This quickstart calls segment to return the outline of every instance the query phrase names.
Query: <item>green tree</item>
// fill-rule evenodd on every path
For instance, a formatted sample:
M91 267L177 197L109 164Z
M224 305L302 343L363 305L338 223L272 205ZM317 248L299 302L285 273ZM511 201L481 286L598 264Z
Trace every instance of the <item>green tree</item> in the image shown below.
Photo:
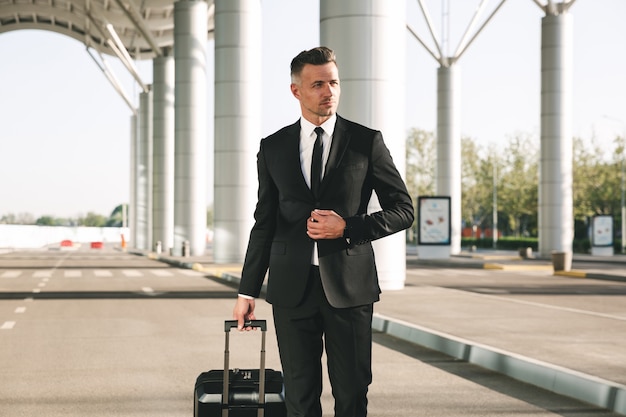
M85 217L78 219L78 226L97 227L104 227L107 221L106 217L89 211Z
M411 129L406 144L406 176L407 188L413 199L418 196L433 195L435 191L435 186L434 181L435 175L436 153L436 145L434 133L419 129Z
M481 226L491 223L487 221L490 218L492 210L492 182L491 167L493 163L490 159L485 159L481 157L483 151L473 138L462 138L461 145L462 161L462 219L465 224L471 226L475 225Z
M51 216L41 216L41 217L37 219L35 224L37 225L46 226L57 226L58 224L57 220Z
M532 234L536 235L538 211L538 187L539 147L535 138L530 135L520 133L510 138L509 142L504 150L503 163L499 172L498 203L499 210L505 217L511 232L516 236Z
M406 144L406 182L408 191L413 201L414 206L417 207L417 197L422 196L433 195L435 191L435 184L436 144L433 132L429 132L424 130L414 128L410 130ZM416 229L417 218L416 218L409 234L410 240L413 240L413 233Z
M468 224L484 226L492 226L494 189L497 193L498 227L507 235L538 235L539 148L538 137L525 133L518 133L508 139L506 145L492 145L485 151L471 138L462 138L462 220ZM616 218L615 231L621 228L621 209L622 165L626 155L626 139L618 136L614 141L615 147L608 159L592 137L590 141L574 137L573 148L573 196L574 218L578 224L584 224L589 216L608 213ZM406 160L407 187L413 198L422 195L431 195L435 193L436 165L436 142L434 133L412 128L407 139Z
M124 210L125 204L120 204L114 208L109 217L106 221L105 227L122 227L124 222Z
M36 221L33 215L29 213L22 212L18 214L11 213L4 215L0 218L0 224L7 224L32 225L36 223Z
M15 214L11 213L4 215L0 218L0 224L16 224L15 219L16 221L16 217Z
M620 175L621 162L620 158L623 151L623 144L621 144L620 139L616 139L617 148L612 161L608 161L602 151L593 138L587 145L581 138L574 138L573 194L575 218L581 220L594 215L614 215L620 212L621 175Z

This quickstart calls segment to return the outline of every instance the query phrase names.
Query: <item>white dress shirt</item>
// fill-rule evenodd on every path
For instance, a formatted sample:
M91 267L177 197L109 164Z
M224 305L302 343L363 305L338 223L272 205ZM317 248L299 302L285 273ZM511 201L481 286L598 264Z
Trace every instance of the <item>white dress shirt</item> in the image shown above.
M311 186L311 170L313 149L317 136L314 128L318 127L302 117L300 121L301 126L300 137L300 157L302 173L310 189ZM336 120L336 114L333 114L330 118L321 125L324 131L322 138L323 142L322 165L321 174L323 178L330 151ZM317 247L315 243L311 263L314 265L319 265ZM325 207L316 207L322 209Z

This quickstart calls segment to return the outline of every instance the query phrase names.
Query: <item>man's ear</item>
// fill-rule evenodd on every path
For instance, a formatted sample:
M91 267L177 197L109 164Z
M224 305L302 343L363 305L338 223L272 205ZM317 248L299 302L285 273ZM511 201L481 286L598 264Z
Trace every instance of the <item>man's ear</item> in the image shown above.
M291 91L293 95L296 99L299 99L300 95L298 85L294 83L291 83L290 86Z

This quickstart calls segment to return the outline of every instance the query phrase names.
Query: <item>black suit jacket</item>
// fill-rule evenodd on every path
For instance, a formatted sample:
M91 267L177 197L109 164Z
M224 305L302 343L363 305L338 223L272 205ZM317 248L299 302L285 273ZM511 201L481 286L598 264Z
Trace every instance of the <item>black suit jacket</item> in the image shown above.
M318 245L320 274L326 296L332 306L342 308L378 302L380 291L371 241L381 238L410 227L415 218L411 198L384 142L381 133L337 116L330 152L321 187L319 200L315 199L303 176L299 157L300 121L286 127L262 140L257 158L258 178L258 200L254 215L255 222L250 235L239 291L243 294L258 297L268 268L267 301L281 307L295 307L303 299L311 263L314 241L307 236L307 219L315 208L333 210L346 220L349 239L319 240ZM367 208L372 192L376 192L382 210L368 215Z

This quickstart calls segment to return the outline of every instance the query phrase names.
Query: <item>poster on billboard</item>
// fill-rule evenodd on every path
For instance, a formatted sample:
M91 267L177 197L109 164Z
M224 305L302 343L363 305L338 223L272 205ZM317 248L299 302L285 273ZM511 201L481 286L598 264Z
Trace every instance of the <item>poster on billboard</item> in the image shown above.
M592 246L598 247L605 246L613 246L613 217L606 215L600 215L598 216L594 216L592 220Z
M444 196L424 196L418 198L418 245L451 245L451 225L450 221L451 213L450 197Z

